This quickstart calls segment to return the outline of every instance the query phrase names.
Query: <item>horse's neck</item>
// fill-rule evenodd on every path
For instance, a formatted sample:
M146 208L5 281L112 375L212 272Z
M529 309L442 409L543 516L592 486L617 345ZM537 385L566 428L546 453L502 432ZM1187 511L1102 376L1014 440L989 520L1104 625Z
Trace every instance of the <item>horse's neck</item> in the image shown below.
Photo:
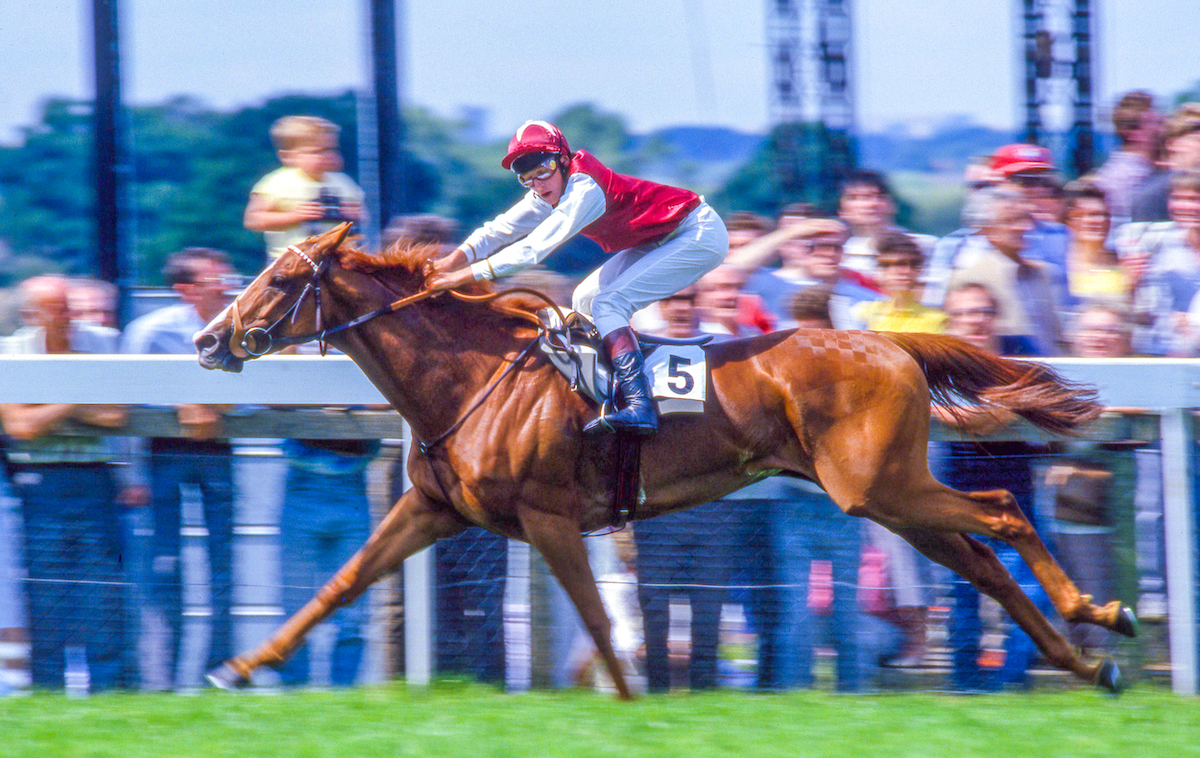
M485 385L501 368L507 346L485 350L478 349L479 336L458 340L459 335L447 335L445 327L413 313L391 317L404 319L403 327L398 327L386 317L369 322L354 330L339 347L356 362L368 377L422 438L439 435L457 420ZM512 341L510 334L496 334L497 341Z

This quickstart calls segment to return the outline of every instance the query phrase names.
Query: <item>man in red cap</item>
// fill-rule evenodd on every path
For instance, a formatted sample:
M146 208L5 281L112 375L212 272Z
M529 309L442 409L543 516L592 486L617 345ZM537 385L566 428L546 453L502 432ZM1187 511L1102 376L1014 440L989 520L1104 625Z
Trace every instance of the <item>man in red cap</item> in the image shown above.
M633 312L689 286L720 263L728 253L728 233L717 213L694 192L617 174L584 150L572 152L560 130L546 121L530 121L521 126L512 139L501 166L514 170L521 185L530 190L517 204L477 230L448 255L436 261L427 285L432 290L451 289L476 280L493 280L539 262L576 234L584 234L612 256L574 290L572 308L594 320L613 367L619 411L596 418L584 428L588 433L624 429L648 436L657 430L657 418L637 339L629 325Z
M1001 147L993 154L991 166L994 175L1002 185L1006 184L1025 198L1034 225L1026 235L1026 256L1054 264L1064 274L1062 283L1065 287L1065 272L1068 235L1066 227L1060 220L1062 214L1063 192L1051 151L1038 144L1016 143Z
M992 156L991 169L1002 179L1009 179L1018 174L1032 175L1047 174L1055 170L1052 154L1047 148L1034 144L1016 143L1001 147Z

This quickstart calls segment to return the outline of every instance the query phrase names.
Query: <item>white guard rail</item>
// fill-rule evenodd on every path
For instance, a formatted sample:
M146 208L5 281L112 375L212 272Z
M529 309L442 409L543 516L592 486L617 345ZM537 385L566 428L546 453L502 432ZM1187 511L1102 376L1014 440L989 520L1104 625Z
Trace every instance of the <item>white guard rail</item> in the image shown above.
M384 402L382 396L351 360L343 356L274 356L247 363L242 374L203 370L193 356L58 355L54 356L0 356L0 403L106 403L148 405L211 403L278 405L369 405ZM1068 378L1096 386L1106 407L1139 410L1159 415L1162 452L1170 649L1173 689L1179 694L1198 694L1196 535L1191 472L1193 445L1192 410L1200 408L1200 359L1122 359L1092 360L1062 358L1045 360ZM429 675L430 614L405 613L407 633L410 681L421 684ZM429 557L427 553L412 557L405 566L406 586L430 586ZM429 595L409 597L406 590L406 601L414 611L428 605Z

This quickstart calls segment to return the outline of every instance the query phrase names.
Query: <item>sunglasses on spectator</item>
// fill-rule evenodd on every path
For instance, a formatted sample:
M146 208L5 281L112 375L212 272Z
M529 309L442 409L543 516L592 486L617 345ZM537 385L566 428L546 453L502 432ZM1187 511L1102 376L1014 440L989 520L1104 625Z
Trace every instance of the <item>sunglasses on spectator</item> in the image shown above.
M917 259L907 258L898 258L894 259L877 259L877 266L881 268L901 268L920 269L922 266L922 261Z
M558 166L557 156L550 156L533 168L521 174L518 174L518 180L521 186L528 188L532 188L534 182L547 179L557 170Z
M198 285L218 285L229 288L240 286L242 281L240 275L236 274L225 274L213 277L206 277L194 280L189 284Z
M964 318L968 317L983 318L995 318L999 314L996 308L981 307L979 308L952 310L948 311L948 315L953 318Z

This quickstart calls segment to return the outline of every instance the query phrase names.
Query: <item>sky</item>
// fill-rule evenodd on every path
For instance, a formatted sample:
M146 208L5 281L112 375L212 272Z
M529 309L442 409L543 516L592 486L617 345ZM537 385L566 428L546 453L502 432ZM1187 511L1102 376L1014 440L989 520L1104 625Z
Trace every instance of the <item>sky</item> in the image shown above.
M586 101L623 115L637 134L672 125L716 125L760 133L769 123L765 0L542 0L402 0L401 58L405 101L454 117L465 107L486 108L488 132L505 137L527 118L548 118L567 105ZM367 85L366 0L120 0L125 102L146 105L184 94L218 108L255 104L282 92L330 93ZM853 77L857 123L869 131L901 123L917 130L955 117L1010 130L1020 122L1017 0L852 0L855 37ZM0 145L20 141L20 128L37 122L40 102L48 96L91 97L90 1L0 2ZM1127 89L1146 89L1166 99L1200 81L1200 0L1092 0L1096 15L1097 103L1106 107Z

